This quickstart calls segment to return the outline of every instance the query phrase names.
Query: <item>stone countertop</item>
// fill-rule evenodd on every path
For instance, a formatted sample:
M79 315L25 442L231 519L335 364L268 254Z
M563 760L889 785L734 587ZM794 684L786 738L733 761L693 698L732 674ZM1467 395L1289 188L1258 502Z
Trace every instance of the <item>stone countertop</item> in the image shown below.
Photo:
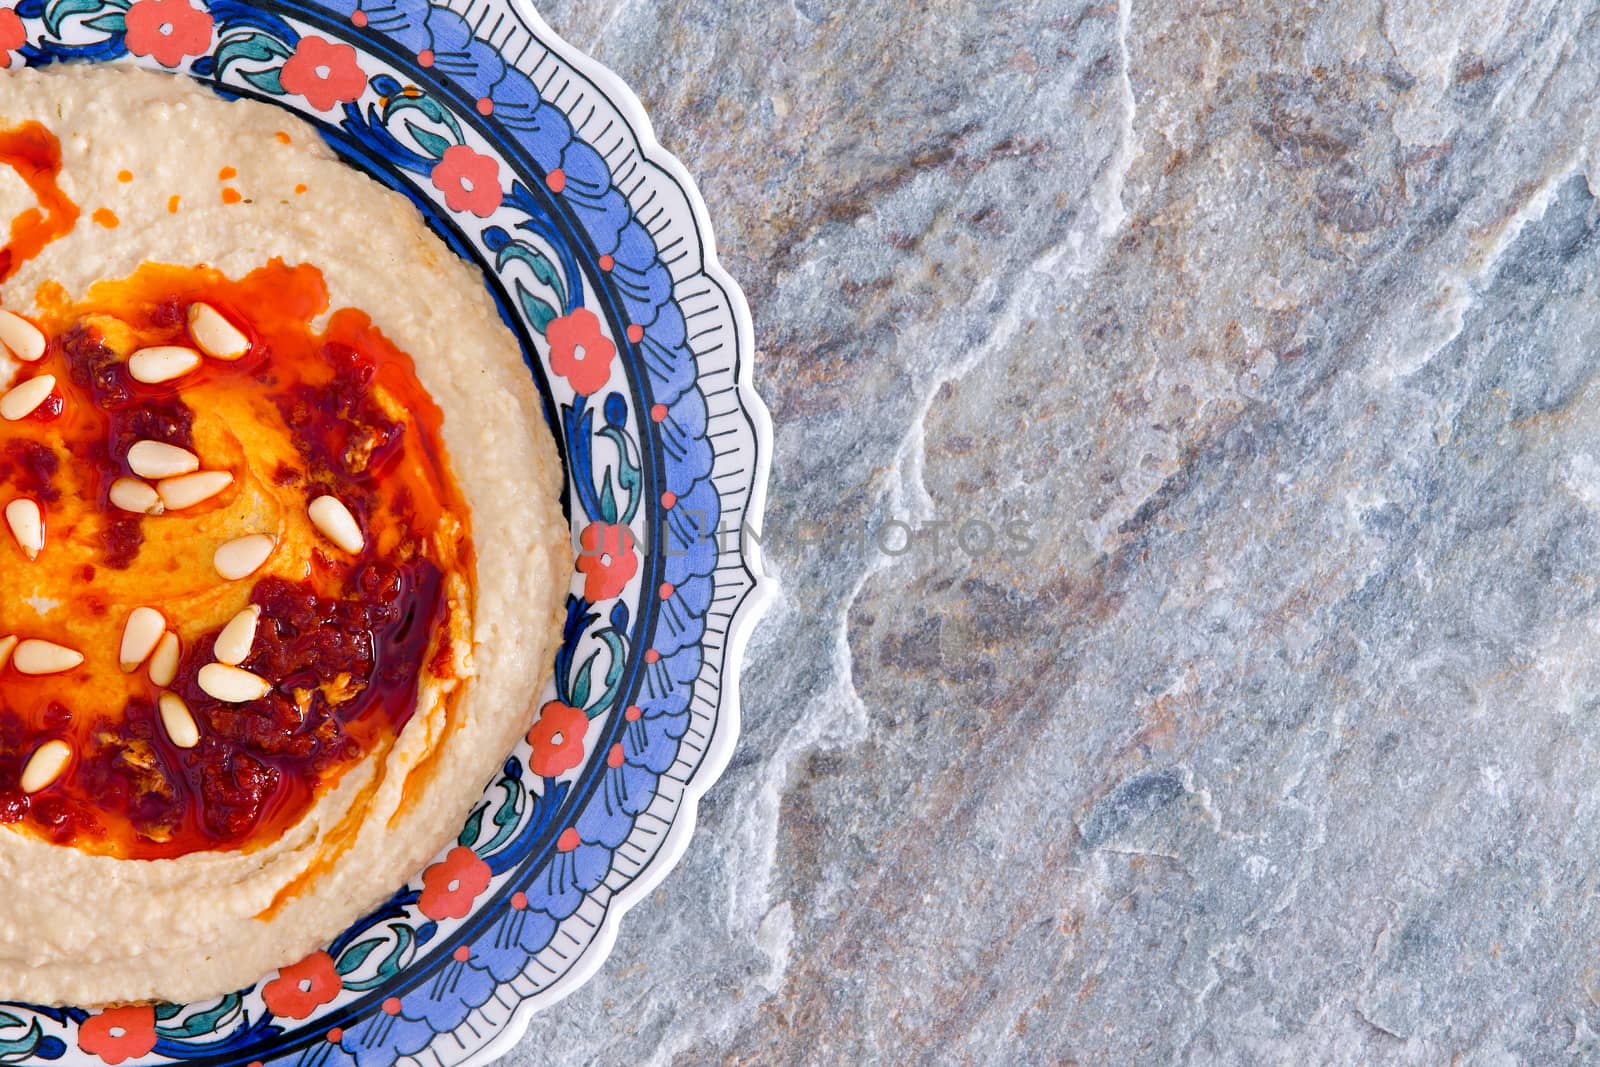
M700 181L727 266L748 292L777 443L765 545L783 596L753 640L744 678L744 739L679 870L624 922L617 948L595 981L536 1020L511 1064L739 1063L1562 1064L1600 1059L1600 436L1597 165L1600 6L1545 0L1458 3L1109 3L547 0L547 21L634 86L664 142Z

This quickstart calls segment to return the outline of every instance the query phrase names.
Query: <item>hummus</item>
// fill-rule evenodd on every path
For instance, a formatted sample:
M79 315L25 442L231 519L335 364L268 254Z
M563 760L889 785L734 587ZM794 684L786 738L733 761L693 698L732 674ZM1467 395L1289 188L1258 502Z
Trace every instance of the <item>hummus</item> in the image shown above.
M0 1000L87 1005L154 999L187 1001L239 988L314 951L391 894L448 841L527 724L552 660L572 561L558 461L515 339L503 325L477 271L447 251L407 201L339 162L310 127L268 105L224 101L187 80L114 67L0 73L0 224L11 230L0 261L0 803Z

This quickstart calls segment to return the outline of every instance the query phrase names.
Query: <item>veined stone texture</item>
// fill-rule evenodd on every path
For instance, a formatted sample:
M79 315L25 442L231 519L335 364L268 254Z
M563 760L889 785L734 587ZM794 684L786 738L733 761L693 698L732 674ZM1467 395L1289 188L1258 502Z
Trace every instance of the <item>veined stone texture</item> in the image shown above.
M1600 300L1600 5L1586 2L906 2L545 0L545 19L636 88L662 140L700 181L726 265L748 293L756 327L756 384L772 407L777 439L764 549L783 594L754 639L743 678L743 739L680 868L623 923L617 948L595 981L536 1020L510 1064L1574 1064L1600 1061Z

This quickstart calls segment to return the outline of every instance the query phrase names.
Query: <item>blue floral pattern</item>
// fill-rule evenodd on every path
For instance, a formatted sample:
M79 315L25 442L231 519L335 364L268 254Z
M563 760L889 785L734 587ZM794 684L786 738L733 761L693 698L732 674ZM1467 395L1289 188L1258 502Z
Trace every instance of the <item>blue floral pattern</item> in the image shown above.
M203 1004L157 1007L155 1053L173 1060L212 1063L387 1064L428 1047L494 998L519 1002L551 986L574 966L597 922L579 911L601 909L659 848L659 829L640 839L631 875L619 873L618 857L662 792L663 776L684 761L698 683L715 719L717 694L702 689L713 600L734 596L715 628L720 638L753 579L735 552L737 580L717 577L729 560L718 536L726 493L715 484L710 410L678 285L658 243L600 153L503 47L477 37L463 14L423 0L192 0L210 20L198 19L196 48L151 56L129 37L143 0L21 0L14 7L27 32L18 54L28 65L120 59L130 51L211 84L225 95L261 98L298 110L348 160L409 197L453 249L482 263L503 316L522 341L567 461L575 537L588 526L625 527L642 548L638 572L619 593L589 601L575 582L555 678L556 697L590 719L584 762L570 774L533 774L528 744L512 753L461 831L454 860L487 866L489 884L464 917L428 917L418 883L405 887L326 949L338 994L304 1019L275 1016L259 987ZM74 1034L89 1012L0 1005L0 1064L81 1058ZM552 326L591 313L615 348L616 364L598 388L552 373ZM318 63L338 45L353 45L360 76L308 86L291 65L298 52L317 48ZM452 184L453 167L499 177L486 195L480 183ZM748 494L757 475L752 467L731 474ZM717 645L716 671L726 667L725 645Z

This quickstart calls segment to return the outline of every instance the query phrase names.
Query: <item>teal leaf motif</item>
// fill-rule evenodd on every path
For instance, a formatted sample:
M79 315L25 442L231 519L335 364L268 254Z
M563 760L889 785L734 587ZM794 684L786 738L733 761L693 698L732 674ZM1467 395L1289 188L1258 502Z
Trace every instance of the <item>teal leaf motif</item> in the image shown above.
M597 649L584 662L578 670L572 686L570 705L575 708L584 709L589 701L591 682L591 676L594 663L599 654Z
M0 1060L13 1062L32 1053L37 1047L42 1036L42 1028L35 1018L24 1034L18 1037L9 1039L0 1039ZM22 1020L6 1013L3 1018L5 1027L20 1025Z
M241 72L241 77L252 86L272 95L285 95L286 91L281 85L280 71L276 68L263 71Z
M619 693L626 656L626 645L621 635L615 629L607 628L594 635L606 645L611 660L605 676L605 689L601 696L584 710L591 720L611 708ZM591 655L591 662L598 652Z
M470 847L477 839L480 834L484 814L486 809L486 805L479 805L473 809L457 839L459 845L463 847Z
M65 21L75 15L104 10L109 5L103 0L54 0L44 10L43 23L50 36L59 38ZM112 5L123 10L129 5L115 1Z
M411 929L403 923L389 923L387 928L394 933L396 940L395 947L382 961L374 974L364 979L347 979L343 984L346 989L361 992L377 988L391 981L409 961L415 936Z
M100 15L83 23L85 27L100 32L108 34L121 34L126 32L126 18L123 12L118 11Z
M436 159L441 157L448 147L464 143L464 137L458 122L452 113L425 94L410 95L409 91L391 98L382 110L382 121L387 126L404 113L410 111L418 111L429 122L447 128L451 136L447 138L433 132L425 130L416 123L403 119L401 125Z
M548 303L529 292L519 281L516 286L523 312L536 332L544 334L549 323L557 316L554 308Z
M607 467L603 476L603 485L600 499L602 516L605 522L612 524L616 524L618 520L618 515L615 495L612 488L611 469Z
M555 265L541 252L519 241L511 241L497 255L497 270L502 271L514 260L525 264L538 282L555 293L559 304L566 303L565 285ZM557 314L548 302L527 292L519 280L518 285L519 297L526 313L538 332L543 334L547 325Z
M415 123L405 121L401 124L426 154L435 159L442 158L446 150L453 146L448 139Z
M633 444L623 430L617 427L608 426L600 431L601 435L612 441L617 449L620 459L616 477L618 485L628 498L628 505L620 518L621 524L628 524L632 522L640 505L642 484L641 471L633 456ZM609 520L614 523L620 521L614 518Z
M519 781L513 778L502 778L498 784L505 795L504 799L494 815L492 820L497 829L495 836L484 846L477 850L480 856L486 857L494 854L505 842L511 838L522 814L524 799L524 794Z
M280 61L290 58L293 53L287 45L267 33L251 32L224 38L215 52L216 78L220 81L234 67L242 63L272 63L271 68L264 70L240 71L239 76L251 86L273 95L285 95L279 76Z
M351 974L358 970L371 954L385 943L385 938L372 938L350 946L336 963L336 971L343 977Z
M236 993L225 997L213 1008L191 1016L179 1027L158 1027L157 1031L161 1036L171 1038L194 1038L212 1035L225 1028L233 1016L241 1010L242 998Z

